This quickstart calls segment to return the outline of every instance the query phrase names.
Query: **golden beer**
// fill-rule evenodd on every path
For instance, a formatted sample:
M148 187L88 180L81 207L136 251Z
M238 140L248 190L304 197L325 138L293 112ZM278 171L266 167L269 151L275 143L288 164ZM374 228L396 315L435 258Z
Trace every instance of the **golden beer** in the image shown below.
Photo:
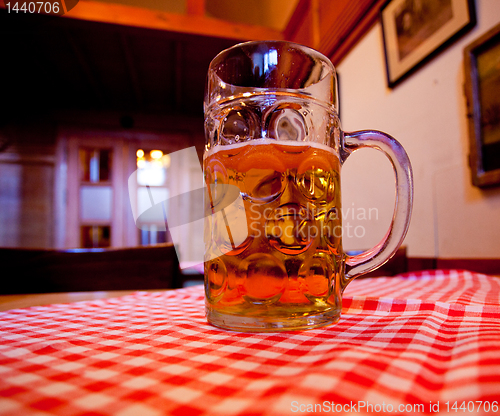
M326 316L331 322L332 316L339 316L341 305L338 280L343 272L341 233L339 178L340 162L332 148L318 144L259 139L246 143L216 147L205 155L204 162L205 181L208 189L214 189L207 203L216 204L218 186L226 184L237 186L243 199L247 224L247 238L240 245L224 249L225 254L205 262L205 284L208 319L217 323L219 314L225 315L227 320L233 314L243 326L245 317L249 317L249 331L252 319L258 319L264 327L267 321L271 327L284 320L292 321L296 318L314 315ZM207 217L205 240L207 250L227 243L227 225L220 217Z

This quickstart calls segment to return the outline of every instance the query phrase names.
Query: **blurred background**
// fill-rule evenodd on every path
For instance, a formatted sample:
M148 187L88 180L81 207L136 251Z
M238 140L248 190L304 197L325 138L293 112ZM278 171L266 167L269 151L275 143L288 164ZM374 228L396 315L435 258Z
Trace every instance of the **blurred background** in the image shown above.
M464 93L464 48L500 22L499 0L475 0L476 25L392 89L387 86L383 39L379 11L385 2L377 0L135 0L81 1L63 17L21 13L13 15L0 2L0 29L2 44L0 119L0 247L57 248L131 247L169 242L170 235L154 222L136 227L129 200L128 177L139 168L144 178L153 173L159 178L152 191L167 198L201 169L196 163L171 164L167 154L195 145L200 159L204 148L203 97L208 63L221 50L246 40L287 39L313 47L331 58L339 73L341 119L343 130L379 129L392 135L405 147L413 164L415 187L413 219L405 243L411 259L459 258L500 258L500 187L482 189L472 185L469 164L469 136L466 99ZM390 223L394 201L394 180L391 166L381 153L364 149L349 157L342 171L344 222L358 232L345 239L346 248L356 250L372 247L383 237ZM139 180L133 191L139 195L147 192Z

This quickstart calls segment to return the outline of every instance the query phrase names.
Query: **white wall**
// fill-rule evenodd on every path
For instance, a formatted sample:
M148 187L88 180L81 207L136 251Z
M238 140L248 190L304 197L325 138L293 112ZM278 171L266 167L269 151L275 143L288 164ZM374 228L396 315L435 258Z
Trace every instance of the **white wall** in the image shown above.
M485 191L471 185L468 163L468 132L465 97L463 93L464 74L463 67L463 48L500 22L500 0L476 0L477 25L472 30L392 90L387 88L381 27L378 23L337 67L340 77L340 107L343 130L379 129L393 135L406 149L413 166L415 195L412 221L405 242L411 257L450 257L500 258L500 187ZM356 236L344 240L347 249L363 249L373 246L382 238L390 222L394 201L394 190L392 169L384 156L373 150L361 150L350 156L342 170L342 185L344 214L348 208L352 209L347 217L352 227L358 227ZM373 210L371 220L365 215L370 207L379 211L378 219ZM353 220L352 211L359 217Z

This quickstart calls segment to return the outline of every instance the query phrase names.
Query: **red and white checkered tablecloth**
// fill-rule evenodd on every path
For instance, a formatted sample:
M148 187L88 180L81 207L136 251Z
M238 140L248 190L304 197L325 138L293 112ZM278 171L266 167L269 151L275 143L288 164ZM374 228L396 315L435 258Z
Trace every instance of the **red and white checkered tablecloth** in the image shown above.
M139 415L240 415L337 414L438 414L499 414L500 399L500 278L462 271L435 271L384 278L356 280L346 289L341 320L337 324L324 328L300 332L247 334L225 331L208 325L204 316L203 290L201 286L164 292L138 293L120 298L18 309L0 313L0 415Z

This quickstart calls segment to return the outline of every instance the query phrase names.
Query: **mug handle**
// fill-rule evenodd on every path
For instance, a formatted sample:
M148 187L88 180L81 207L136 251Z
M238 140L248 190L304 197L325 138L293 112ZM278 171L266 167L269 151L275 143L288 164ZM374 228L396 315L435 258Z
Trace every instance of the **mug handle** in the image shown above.
M413 200L413 178L411 165L407 154L401 144L392 137L385 133L377 131L366 130L354 132L343 132L341 160L342 165L349 155L360 148L367 147L373 148L382 152L389 158L394 169L396 186L396 193L395 206L391 224L387 233L375 247L359 254L351 256L345 255L346 272L342 284L342 292L348 283L356 277L374 270L389 260L396 252L403 241L409 226Z

